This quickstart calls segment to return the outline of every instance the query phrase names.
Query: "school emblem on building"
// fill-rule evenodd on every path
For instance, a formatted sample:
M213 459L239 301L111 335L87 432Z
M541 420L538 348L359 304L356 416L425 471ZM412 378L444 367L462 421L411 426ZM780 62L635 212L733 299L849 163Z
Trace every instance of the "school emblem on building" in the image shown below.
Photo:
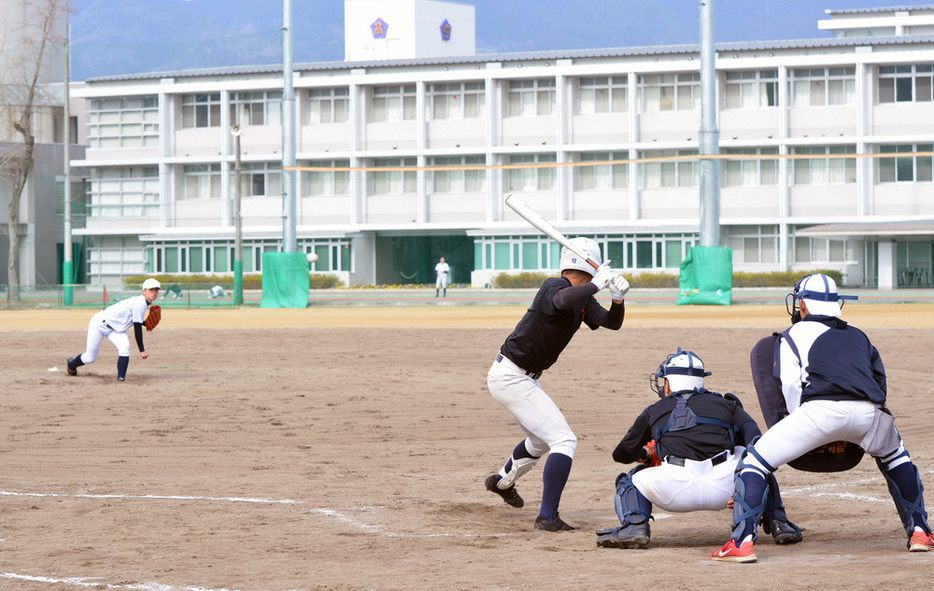
M447 19L444 19L440 26L441 36L443 41L450 41L452 27Z
M388 29L388 23L379 18L370 25L372 33L374 39L385 39L387 35Z

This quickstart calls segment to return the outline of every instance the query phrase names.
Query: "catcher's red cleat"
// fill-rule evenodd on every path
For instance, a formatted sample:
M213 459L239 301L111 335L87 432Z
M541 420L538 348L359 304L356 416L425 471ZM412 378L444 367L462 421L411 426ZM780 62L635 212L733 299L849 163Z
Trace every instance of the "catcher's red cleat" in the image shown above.
M914 531L909 542L909 551L914 552L926 552L934 549L934 535L926 533L922 531Z
M750 563L758 561L754 550L752 541L747 541L737 547L734 540L731 540L719 550L712 553L711 558L715 560L742 563Z

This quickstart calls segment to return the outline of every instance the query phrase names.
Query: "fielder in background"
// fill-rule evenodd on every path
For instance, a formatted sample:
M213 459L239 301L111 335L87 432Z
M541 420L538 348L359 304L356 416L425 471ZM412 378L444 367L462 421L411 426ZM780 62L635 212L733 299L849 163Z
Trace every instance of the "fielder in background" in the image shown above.
M583 259L566 248L562 248L560 259L561 277L547 279L539 289L531 306L501 347L488 373L488 386L493 398L507 409L527 436L517 445L499 472L484 479L486 489L502 497L512 507L522 507L525 503L516 490L515 481L533 467L546 452L550 452L543 471L543 489L540 512L534 523L534 529L553 532L576 529L563 521L558 512L560 499L571 470L577 439L559 408L542 388L539 379L544 371L553 365L583 322L593 330L602 327L618 331L624 320L624 298L629 289L629 281L610 270L608 262L595 269ZM599 264L601 260L599 246L591 239L580 237L572 240L591 260ZM594 294L608 287L613 301L608 310L595 300Z
M704 388L705 377L710 375L699 355L679 349L667 358L650 377L651 388L662 399L643 410L613 452L613 459L620 463L641 462L632 471L619 474L616 479L615 507L621 526L597 531L597 545L603 547L642 549L649 545L653 505L670 512L715 511L726 509L734 492L734 471L746 446L761 435L760 429L735 396L729 393L722 395ZM774 476L770 476L770 492L763 520L765 530L771 533L776 543L789 544L802 541L802 530L787 520Z
M78 367L97 361L103 339L107 338L118 350L117 370L117 381L124 381L129 363L130 345L127 330L133 325L136 341L141 359L148 359L148 354L143 343L143 327L146 323L146 314L151 305L159 296L161 285L157 279L151 278L145 280L142 286L142 294L118 302L95 314L90 321L88 327L86 351L75 357L69 357L67 361L67 371L69 376L76 376Z
M922 553L934 547L923 499L923 489L918 470L912 462L886 405L886 373L879 353L864 333L841 319L841 300L856 298L839 295L834 280L826 274L817 273L803 277L786 298L786 308L792 319L792 326L777 337L773 374L780 380L786 416L773 425L748 451L737 471L735 486L732 539L711 557L717 560L740 562L755 562L756 525L769 493L769 477L780 466L823 446L838 446L842 441L857 444L874 459L885 479L906 533L908 550Z
M446 289L448 284L448 280L450 272L450 266L446 262L444 257L441 257L439 262L435 265L436 277L436 297L439 297L439 293L443 289L444 298L446 296Z

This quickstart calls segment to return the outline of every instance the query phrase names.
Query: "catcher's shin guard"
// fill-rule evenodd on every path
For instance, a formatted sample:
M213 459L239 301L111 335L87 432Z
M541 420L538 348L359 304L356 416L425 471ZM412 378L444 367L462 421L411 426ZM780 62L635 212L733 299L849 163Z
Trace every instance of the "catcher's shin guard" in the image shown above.
M931 532L924 504L923 493L924 488L916 466L909 460L903 462L892 468L888 468L888 463L893 463L894 459L887 463L880 458L876 458L876 463L886 480L887 486L905 530L910 539L915 527L921 527L927 534ZM906 457L908 452L904 452L896 457Z
M652 506L650 501L638 491L632 481L632 476L638 471L649 466L639 465L628 473L622 473L617 476L616 483L615 509L620 522L623 527L645 523L652 518L651 512Z
M756 468L744 467L741 462L737 469L734 481L732 538L738 545L750 535L753 542L757 539L758 524L765 507L769 487L765 475Z

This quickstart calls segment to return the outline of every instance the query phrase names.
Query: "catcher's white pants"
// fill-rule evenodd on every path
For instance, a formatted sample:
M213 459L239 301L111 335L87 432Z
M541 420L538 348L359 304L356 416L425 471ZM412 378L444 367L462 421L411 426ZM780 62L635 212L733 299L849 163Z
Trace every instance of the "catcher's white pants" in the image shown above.
M107 325L102 311L95 314L89 322L87 337L86 351L80 355L81 361L85 364L90 364L97 360L102 342L105 337L117 348L118 356L125 357L130 357L130 341L127 333L115 331Z
M710 459L702 461L684 460L685 466L669 464L663 460L662 465L637 471L632 478L633 485L657 507L670 512L687 512L705 510L712 511L725 509L734 492L734 472L739 459L731 454L727 460L713 467Z
M528 436L527 449L537 458L549 451L563 454L573 458L576 449L577 439L559 408L543 390L538 382L527 375L525 371L504 356L501 361L494 361L488 373L488 386L493 398L511 412L519 426Z
M776 423L755 443L754 448L763 459L776 469L780 466L820 446L839 441L846 441L861 445L866 452L874 457L882 457L891 454L902 446L901 438L893 424L878 425L879 406L869 401L849 400L836 401L819 399L805 402L786 417ZM747 456L746 462L769 471L753 457ZM891 465L895 467L908 458Z

